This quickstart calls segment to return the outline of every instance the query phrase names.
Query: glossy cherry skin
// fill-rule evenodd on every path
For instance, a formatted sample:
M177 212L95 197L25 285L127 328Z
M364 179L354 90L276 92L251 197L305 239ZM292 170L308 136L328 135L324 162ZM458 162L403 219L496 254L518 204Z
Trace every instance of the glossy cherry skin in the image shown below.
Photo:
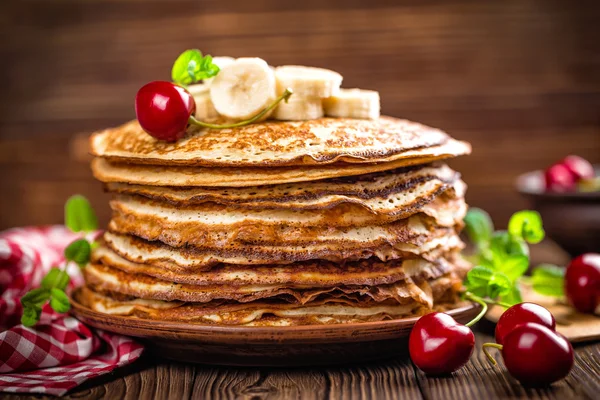
M569 155L559 163L562 164L570 171L576 181L582 179L586 179L593 178L595 174L594 168L590 162L581 157L574 155Z
M409 337L409 353L414 364L425 373L436 375L450 373L459 369L468 361L473 351L475 343L474 335L470 328L457 322L450 316L444 313L434 312L421 317L414 326Z
M505 365L511 375L525 385L532 386L540 386L549 384L565 377L572 368L574 360L573 348L566 338L560 334L542 325L534 323L527 323L518 326L505 336L502 352Z
M195 112L196 105L192 95L187 90L182 87L166 81L154 81L145 85L138 91L135 101L135 107L137 118L142 128L149 134L157 139L167 141L176 141L185 135L186 130L190 116Z
M530 322L540 324L554 331L556 327L556 323L554 318L550 311L540 305L533 303L524 302L515 305L506 310L499 319L495 331L495 336L497 344L503 344L505 336L510 333L513 329L522 324Z
M565 276L565 293L570 304L579 311L585 313L594 313L600 304L600 254L596 253L587 253L577 257L571 261L567 268Z
M576 181L574 176L568 168L564 165L559 163L551 166L545 172L545 184L546 190L556 192L566 192L575 190Z

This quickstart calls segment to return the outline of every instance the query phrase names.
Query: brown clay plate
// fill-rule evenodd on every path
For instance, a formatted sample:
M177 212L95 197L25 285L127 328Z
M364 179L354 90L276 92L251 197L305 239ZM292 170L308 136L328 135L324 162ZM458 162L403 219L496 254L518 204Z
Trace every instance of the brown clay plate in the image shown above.
M226 326L160 321L102 314L81 305L77 300L77 290L71 297L72 314L87 325L108 331L138 338L147 344L149 350L158 356L172 360L205 364L239 366L307 366L361 362L393 357L406 352L408 336L418 318L349 324L316 325L288 327L250 327ZM460 322L465 324L481 310L477 304L469 304L446 312Z

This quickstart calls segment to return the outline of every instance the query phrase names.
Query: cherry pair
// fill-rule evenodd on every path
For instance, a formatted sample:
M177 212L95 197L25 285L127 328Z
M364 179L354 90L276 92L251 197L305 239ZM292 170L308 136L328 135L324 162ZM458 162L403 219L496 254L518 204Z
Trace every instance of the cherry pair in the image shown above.
M566 192L575 190L577 182L583 179L589 179L595 177L595 172L593 166L586 160L581 157L573 155L570 155L548 168L545 172L545 186L548 191L559 192Z
M501 317L496 328L496 339L498 343L484 344L484 350L490 359L495 363L487 351L486 347L496 347L502 350L503 357L507 368L513 376L524 384L533 385L549 384L567 375L573 364L573 351L569 342L561 335L555 332L555 319L548 310L538 305L530 303L520 303L508 309ZM435 375L451 373L463 366L469 359L474 349L475 343L474 334L468 326L460 324L447 314L436 312L421 317L414 326L409 338L409 353L414 364L426 373Z

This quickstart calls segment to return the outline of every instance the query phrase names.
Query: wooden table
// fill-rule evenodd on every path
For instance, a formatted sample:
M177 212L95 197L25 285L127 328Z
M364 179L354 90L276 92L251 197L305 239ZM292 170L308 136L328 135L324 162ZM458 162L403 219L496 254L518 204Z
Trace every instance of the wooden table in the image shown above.
M287 369L218 367L180 364L153 359L149 353L132 366L117 371L77 389L65 398L90 399L186 399L190 398L205 399L332 399L394 399L398 398L415 399L488 399L525 398L548 399L597 399L600 392L600 343L575 345L575 365L568 377L548 388L538 389L526 389L511 377L502 365L495 367L490 364L481 351L481 344L492 339L491 334L493 327L490 323L485 323L477 330L477 349L470 362L458 372L446 377L428 377L414 367L408 357L401 357L369 364L328 367ZM2 399L40 398L36 396L0 395Z
M253 399L369 399L490 399L525 398L548 399L600 399L600 341L575 345L575 365L567 378L543 389L526 389L510 376L502 364L500 353L494 353L500 364L495 367L488 362L481 350L481 344L493 340L494 324L484 319L475 326L476 340L476 350L467 365L448 377L429 377L414 367L407 356L366 364L308 368L246 368L194 365L177 363L156 359L148 352L136 363L90 382L74 390L66 399L130 399L134 400L159 399ZM545 261L564 265L569 257L550 241L546 240L531 248L532 266ZM0 393L0 399L49 398L42 396L20 396Z

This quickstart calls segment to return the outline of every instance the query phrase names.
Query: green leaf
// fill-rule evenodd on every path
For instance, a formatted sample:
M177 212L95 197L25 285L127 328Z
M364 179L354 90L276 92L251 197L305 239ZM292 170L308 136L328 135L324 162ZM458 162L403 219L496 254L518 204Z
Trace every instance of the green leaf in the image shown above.
M517 282L515 282L511 290L508 294L500 296L500 301L507 304L514 305L523 302L519 286Z
M478 296L483 297L487 296L489 280L490 280L494 273L491 269L483 266L476 266L467 273L465 281L465 285L468 291Z
M532 286L535 291L543 295L557 297L564 297L564 281L565 269L552 265L544 264L535 268L532 275Z
M96 215L91 205L87 199L80 195L74 195L68 199L65 205L65 224L72 232L90 232L96 230L98 227L98 223Z
M508 277L511 281L515 281L519 278L524 275L527 270L529 266L529 260L528 256L515 254L516 255L507 255L500 263L497 269Z
M489 280L487 296L492 299L497 299L498 297L505 296L511 293L513 287L513 283L504 273L500 272L495 272Z
M545 233L542 224L542 220L540 215L537 211L523 210L513 214L509 221L508 227L508 231L512 236L521 238L529 243L534 244L538 243L543 240Z
M57 288L63 290L65 289L70 279L68 274L64 271L60 269L55 267L50 270L46 276L42 279L41 284L42 288L48 290L53 288Z
M35 325L39 320L41 315L41 311L42 311L41 307L35 306L28 306L23 309L23 313L21 318L21 322L24 326L31 327Z
M70 302L68 297L64 291L56 288L51 289L51 294L50 305L56 312L61 313L65 313L69 311L71 306Z
M529 256L529 250L527 244L520 238L512 236L507 231L495 231L490 242L489 253L489 258L491 258L491 263L494 269L500 269L505 260L510 256L525 256L528 260Z
M37 288L30 291L21 297L20 301L22 305L26 308L34 306L38 306L41 307L50 297L50 290L45 288Z
M89 242L85 239L78 239L73 242L65 249L64 253L66 260L75 262L82 268L86 266L90 259L91 251L91 246Z
M488 213L479 208L470 208L467 213L464 219L466 231L471 241L480 249L486 247L491 238L494 229L492 221Z
M183 85L188 85L199 81L208 78L215 76L220 70L218 66L214 64L210 55L204 57L200 51L196 49L189 49L180 54L176 60L171 71L171 75L173 82Z

